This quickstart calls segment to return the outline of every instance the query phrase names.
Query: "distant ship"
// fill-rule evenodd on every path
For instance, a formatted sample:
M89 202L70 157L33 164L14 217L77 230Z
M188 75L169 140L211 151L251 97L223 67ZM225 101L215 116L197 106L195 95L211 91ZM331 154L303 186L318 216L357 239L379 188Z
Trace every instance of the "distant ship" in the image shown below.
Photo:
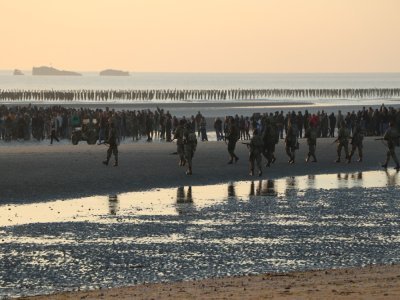
M24 75L24 74L21 70L17 69L15 69L13 73L13 75Z
M76 72L61 70L56 69L52 67L42 66L40 67L33 67L32 70L32 75L36 75L55 76L61 76L59 75L66 76L81 76L82 74Z
M107 69L102 71L98 74L101 76L128 76L130 75L129 72L125 71L111 69Z

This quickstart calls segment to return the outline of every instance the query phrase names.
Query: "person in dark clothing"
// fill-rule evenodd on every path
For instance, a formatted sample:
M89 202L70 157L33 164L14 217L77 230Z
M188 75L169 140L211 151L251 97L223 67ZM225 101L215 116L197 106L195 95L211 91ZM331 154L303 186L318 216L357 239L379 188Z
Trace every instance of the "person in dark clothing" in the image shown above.
M103 161L103 165L104 164L107 166L111 157L111 154L114 154L115 161L114 166L118 166L118 153L117 136L117 132L115 128L115 126L111 119L109 121L109 130L107 144L108 142L109 147L107 151L107 157L105 161Z
M235 120L231 117L229 120L229 129L228 133L225 138L226 139L228 140L228 152L230 156L230 161L229 159L228 164L232 164L234 160L236 164L239 159L234 152L236 145L237 142L239 138L239 131L236 125Z
M329 135L330 137L334 137L334 135L336 124L336 118L333 112L329 115L329 124L330 122L329 126L330 130Z

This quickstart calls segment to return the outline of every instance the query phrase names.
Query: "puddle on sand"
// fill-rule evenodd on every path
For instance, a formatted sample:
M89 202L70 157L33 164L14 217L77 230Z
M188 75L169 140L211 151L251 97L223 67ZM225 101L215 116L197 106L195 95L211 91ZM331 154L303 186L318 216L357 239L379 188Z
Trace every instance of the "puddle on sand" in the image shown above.
M140 192L123 193L118 195L88 197L76 199L50 201L42 203L0 205L0 226L10 226L34 223L79 222L83 221L100 223L125 222L135 222L135 217L147 215L176 215L184 213L190 213L190 209L199 209L225 201L231 197L235 197L243 201L247 200L252 196L269 196L284 197L288 195L303 195L307 190L320 189L326 190L358 187L367 188L376 188L400 185L398 172L392 171L371 171L346 174L328 174L291 177L274 180L267 180L251 182L247 181L218 185L197 186L162 189Z
M67 200L60 200L41 203L0 206L0 297L41 294L65 290L98 288L149 282L169 281L241 274L355 266L373 263L400 262L400 181L396 172L375 171L359 173L290 177L276 180L250 181L219 185L182 187Z

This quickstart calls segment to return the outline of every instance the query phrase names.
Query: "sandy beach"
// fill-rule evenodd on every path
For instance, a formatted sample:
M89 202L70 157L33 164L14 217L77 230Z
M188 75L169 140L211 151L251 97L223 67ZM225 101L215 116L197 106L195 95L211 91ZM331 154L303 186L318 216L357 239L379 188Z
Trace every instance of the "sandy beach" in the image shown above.
M105 195L157 188L193 185L202 185L254 179L249 175L248 152L247 147L239 142L236 147L236 152L240 159L236 165L226 165L229 158L226 144L222 142L199 142L193 163L193 176L186 176L184 168L178 166L175 143L133 143L121 144L119 148L119 157L120 163L119 167L105 166L101 163L105 158L107 148L104 144L90 146L84 143L74 146L70 144L55 144L51 146L45 143L39 145L27 144L0 147L0 191L1 189L0 202L24 202L74 198L95 195ZM255 177L255 179L269 179L292 176L327 173L354 172L380 169L380 163L385 160L386 148L382 143L368 136L364 142L364 161L358 164L356 154L351 164L333 162L336 158L336 145L332 144L333 138L318 139L317 146L318 163L306 163L305 159L308 149L305 138L300 140L300 150L296 152L297 157L295 165L289 165L284 149L284 141L280 141L276 149L277 160L272 167L263 169L264 173L261 178Z
M318 163L305 163L307 148L305 139L301 139L295 165L289 165L284 150L284 144L281 140L277 147L277 160L272 167L263 169L264 173L261 178L248 176L248 151L245 145L237 143L237 153L240 159L235 165L227 165L228 157L225 142L200 142L194 160L193 176L186 176L183 168L178 166L178 157L173 154L176 150L175 143L123 143L120 147L120 163L119 167L105 166L100 162L105 158L106 146L102 145L89 146L84 143L75 146L63 143L50 146L46 144L11 144L0 148L1 203L29 203L51 200L75 198L94 195L106 195L167 187L188 186L197 186L234 181L268 179L305 175L329 173L333 174L375 170L380 170L380 164L385 158L385 145L369 136L364 142L364 162L356 163L357 155L351 164L333 162L336 158L336 149L332 138L319 139L317 149ZM40 296L32 299L161 299L165 298L182 299L194 298L199 299L254 299L265 298L288 299L336 299L352 297L358 299L396 299L400 296L399 265L344 269L232 277L173 283L142 284L132 287L65 293L48 296Z
M50 296L33 297L24 299L40 300L51 299L57 300L74 299L351 299L400 299L400 265L392 266L369 266L362 268L343 269L303 272L298 272L282 274L265 274L254 276L233 277L172 283L147 284L130 287L100 290L88 292L81 292L63 293Z

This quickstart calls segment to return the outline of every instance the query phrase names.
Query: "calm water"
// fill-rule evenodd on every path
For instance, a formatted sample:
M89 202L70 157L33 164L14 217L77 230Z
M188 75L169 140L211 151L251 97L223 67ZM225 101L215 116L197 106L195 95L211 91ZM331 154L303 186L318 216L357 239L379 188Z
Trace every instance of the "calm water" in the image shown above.
M226 73L133 73L128 77L106 77L100 76L94 73L83 73L83 76L31 76L29 71L23 76L13 76L11 71L0 71L0 89L114 89L237 89L235 88L247 89L316 88L400 88L400 73L381 73L317 74L284 74L258 73L254 74Z
M398 172L375 171L360 173L308 176L249 182L239 182L221 185L182 187L124 194L30 204L0 205L0 296L48 293L61 290L88 289L151 282L182 280L227 275L343 267L400 262L400 181Z

